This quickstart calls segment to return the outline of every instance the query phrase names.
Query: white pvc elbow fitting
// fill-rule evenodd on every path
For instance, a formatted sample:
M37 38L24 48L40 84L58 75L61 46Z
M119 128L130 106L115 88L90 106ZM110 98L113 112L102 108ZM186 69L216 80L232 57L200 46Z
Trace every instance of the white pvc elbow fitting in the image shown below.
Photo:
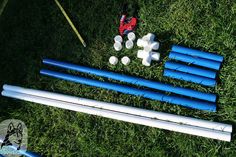
M142 64L145 66L150 66L153 59L154 62L155 61L159 61L160 59L160 53L151 51L147 51L149 52L142 50L138 50L137 55L138 58L142 59Z

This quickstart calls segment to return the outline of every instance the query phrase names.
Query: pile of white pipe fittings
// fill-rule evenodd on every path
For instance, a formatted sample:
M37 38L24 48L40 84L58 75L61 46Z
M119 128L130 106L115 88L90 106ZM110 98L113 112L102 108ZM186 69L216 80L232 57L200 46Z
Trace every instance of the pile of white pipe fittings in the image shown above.
M134 42L136 38L136 36L134 32L130 32L130 34L129 32L127 36L128 40L125 43L125 47L128 49L132 49L134 45ZM113 46L116 51L118 51L122 50L123 46L122 45L123 40L122 36L118 35L117 34L114 38L114 42L115 42ZM116 65L118 62L118 58L115 56L111 56L109 59L109 63L112 65ZM128 56L124 56L123 58L122 56L121 63L124 65L128 65L130 62L131 61L129 57Z
M148 34L137 40L137 46L142 47L143 47L143 50L138 50L137 55L138 58L142 59L142 64L146 66L150 66L152 61L159 61L160 59L160 53L154 51L154 50L158 50L159 48L160 43L156 41L155 40L155 35L151 33L148 33Z

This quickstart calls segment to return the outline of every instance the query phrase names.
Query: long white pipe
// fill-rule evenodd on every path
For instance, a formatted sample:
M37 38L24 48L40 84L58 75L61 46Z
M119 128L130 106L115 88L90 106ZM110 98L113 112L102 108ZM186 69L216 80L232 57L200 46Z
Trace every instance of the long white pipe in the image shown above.
M224 124L216 122L212 122L210 121L193 118L187 117L171 114L153 111L132 107L124 106L116 104L103 102L99 101L72 96L44 91L31 89L24 88L16 86L8 85L4 85L3 88L5 90L13 91L21 93L33 95L52 99L79 104L94 107L110 110L120 112L136 115L163 120L178 123L190 125L207 128L217 130L229 132L232 132L232 125Z
M193 126L181 124L165 121L134 115L118 112L107 110L91 107L77 104L60 101L31 95L5 90L1 92L3 96L14 98L27 101L38 103L50 106L66 109L84 113L101 116L104 117L123 121L137 124L149 126L168 130L194 135L210 138L215 139L226 141L230 141L231 139L231 133L227 132L209 129Z

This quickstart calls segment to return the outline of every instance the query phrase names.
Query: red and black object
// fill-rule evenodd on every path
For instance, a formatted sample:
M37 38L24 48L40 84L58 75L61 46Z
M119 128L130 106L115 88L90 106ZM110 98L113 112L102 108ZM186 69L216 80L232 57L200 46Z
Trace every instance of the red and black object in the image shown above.
M137 25L137 20L138 22L137 15L137 7L135 5L129 4L131 5L125 4L124 3L123 8L122 15L120 21L119 32L121 36L126 35L130 32L134 31Z

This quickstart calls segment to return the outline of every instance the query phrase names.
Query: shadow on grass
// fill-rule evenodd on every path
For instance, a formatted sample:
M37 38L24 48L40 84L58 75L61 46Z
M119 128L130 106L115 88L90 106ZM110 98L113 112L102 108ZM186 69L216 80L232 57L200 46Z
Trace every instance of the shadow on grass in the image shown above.
M163 61L163 59L167 57L173 44L174 44L171 40L167 39L171 37L172 34L173 36L173 32L169 31L165 31L167 32L164 32L157 34L158 39L160 40L161 44L159 51L161 52L161 59L159 60Z
M20 1L9 1L8 5L4 12L0 18L0 32L1 36L0 41L0 87L4 84L9 84L32 88L40 89L44 90L49 89L53 89L52 86L56 83L55 79L47 78L39 75L39 71L42 67L41 62L42 58L48 58L59 59L63 61L73 62L81 64L91 64L91 56L95 53L102 56L107 54L107 52L100 53L104 49L105 51L107 47L97 47L99 52L96 52L96 45L98 42L104 45L111 42L115 31L113 31L119 29L116 23L119 12L119 3L112 1L107 2L103 1L93 2L95 1L72 1L76 4L71 4L72 2L68 1L61 3L85 40L88 46L87 48L84 48L68 24L66 20L57 7L54 1L40 0L33 1L24 0ZM39 111L41 108L35 105L29 105L25 102L2 97L0 99L0 107L1 113L0 120L8 119L11 118L20 119L25 122L27 126L30 126L29 133L32 137L28 137L32 140L37 136L33 134L42 128L36 121L43 119L43 115L38 115ZM98 64L100 60L96 61L94 57L94 63ZM30 143L30 146L36 146L37 144ZM107 8L103 6L107 4ZM118 15L112 17L111 15ZM50 124L45 124L46 126Z
M111 17L111 15L118 15L120 11L120 4L112 1L108 2L103 1L99 2L89 1L69 1L61 3L85 40L88 45L88 48L84 48L76 36L57 6L53 1L45 1L37 0L32 2L25 0L19 1L9 1L8 6L0 18L0 32L1 36L0 43L0 60L1 72L0 83L1 87L5 83L27 87L41 87L43 86L50 87L52 82L47 80L47 86L44 82L40 82L42 76L39 76L39 71L41 67L41 60L46 57L58 59L65 61L75 61L81 64L89 64L91 56L95 53L91 52L90 46L96 45L96 41L102 41L99 43L109 43L113 33L118 27L114 22L118 20L117 16ZM0 109L6 111L1 116L9 116L8 112L13 112L21 107L20 103L16 103L8 99L2 98L0 101L1 104ZM99 54L104 56L106 52Z
M235 141L236 133L236 125L235 121L227 121L228 124L232 124L233 128L231 136L231 141L234 142Z

